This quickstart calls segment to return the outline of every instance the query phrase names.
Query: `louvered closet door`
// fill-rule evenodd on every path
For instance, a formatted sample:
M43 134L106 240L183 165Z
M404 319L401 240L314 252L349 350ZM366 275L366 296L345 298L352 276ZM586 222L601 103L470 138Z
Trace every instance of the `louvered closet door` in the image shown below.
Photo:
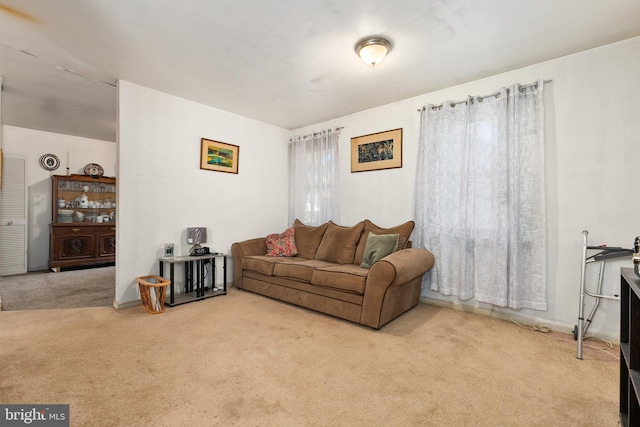
M27 273L27 198L26 175L26 158L4 153L2 168L2 187L0 191L0 276Z

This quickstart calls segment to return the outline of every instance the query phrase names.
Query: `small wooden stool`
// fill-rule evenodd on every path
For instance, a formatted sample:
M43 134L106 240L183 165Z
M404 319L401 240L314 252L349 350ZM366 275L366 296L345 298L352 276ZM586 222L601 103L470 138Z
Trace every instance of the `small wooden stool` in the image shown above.
M136 278L136 282L138 283L141 297L142 307L151 314L156 314L163 313L167 286L170 285L170 281L160 276L150 275L146 276L141 276Z

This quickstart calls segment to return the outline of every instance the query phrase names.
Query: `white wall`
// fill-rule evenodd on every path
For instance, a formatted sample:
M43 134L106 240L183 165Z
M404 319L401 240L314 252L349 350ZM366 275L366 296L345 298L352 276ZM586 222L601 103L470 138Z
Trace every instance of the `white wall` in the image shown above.
M228 253L233 242L284 230L287 224L288 182L287 147L289 134L287 130L149 89L121 80L118 86L119 105L118 118L118 188L116 284L116 299L118 307L138 299L135 277L158 273L158 257L162 255L164 243L174 243L176 255L188 254L189 246L186 242L186 227L207 226L208 240L206 244L213 250ZM234 174L200 170L200 143L202 137L239 146L239 174Z
M516 82L529 83L541 78L554 80L546 88L546 161L548 236L548 312L502 310L508 315L568 331L578 322L582 229L590 230L589 244L632 247L635 236L640 234L640 203L635 186L640 160L640 37L629 40L416 97L294 131L296 135L331 126L344 126L341 136L342 209L341 222L347 226L367 217L381 226L392 226L413 217L413 198L419 125L419 108L428 103L438 104L446 100L460 100L467 96L488 94L503 86L508 86ZM396 128L403 128L403 169L350 174L350 138ZM618 340L619 302L605 301L600 305L589 332L612 339ZM631 266L630 259L607 264L604 284L606 293L619 293L619 266ZM459 301L425 289L422 296L457 305ZM491 307L471 300L462 302L465 307L480 311ZM595 284L594 272L589 269L590 283ZM594 300L587 296L587 310Z
M116 160L116 144L112 142L22 128L4 125L2 128L4 152L25 155L27 159L28 211L28 271L48 270L49 248L49 225L52 219L52 199L51 175L65 175L67 165L72 173L84 174L83 169L87 163L99 163L103 168L106 176L115 176ZM43 154L53 154L60 158L61 164L57 170L50 172L40 167L39 160ZM67 153L69 153L69 166L67 162Z

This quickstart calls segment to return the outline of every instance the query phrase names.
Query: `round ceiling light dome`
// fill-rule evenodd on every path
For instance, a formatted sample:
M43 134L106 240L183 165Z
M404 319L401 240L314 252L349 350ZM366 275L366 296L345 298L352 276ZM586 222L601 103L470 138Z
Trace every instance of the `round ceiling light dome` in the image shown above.
M362 60L368 65L374 67L383 61L386 56L391 50L391 44L389 40L385 38L377 36L370 36L359 41L355 46L355 51Z

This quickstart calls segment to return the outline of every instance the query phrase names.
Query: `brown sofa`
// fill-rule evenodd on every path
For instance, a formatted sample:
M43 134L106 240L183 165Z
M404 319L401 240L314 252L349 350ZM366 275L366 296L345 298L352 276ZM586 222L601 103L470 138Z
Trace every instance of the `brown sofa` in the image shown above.
M380 228L367 219L351 227L344 227L331 222L315 227L306 226L296 219L294 226L296 256L267 256L267 236L232 244L231 251L234 263L235 287L301 306L377 329L419 303L422 276L434 266L434 257L428 250L412 247L409 238L414 226L413 220L393 228ZM360 267L364 258L371 259L371 246L367 246L368 238L388 234L397 235L397 250L370 265L369 269Z

